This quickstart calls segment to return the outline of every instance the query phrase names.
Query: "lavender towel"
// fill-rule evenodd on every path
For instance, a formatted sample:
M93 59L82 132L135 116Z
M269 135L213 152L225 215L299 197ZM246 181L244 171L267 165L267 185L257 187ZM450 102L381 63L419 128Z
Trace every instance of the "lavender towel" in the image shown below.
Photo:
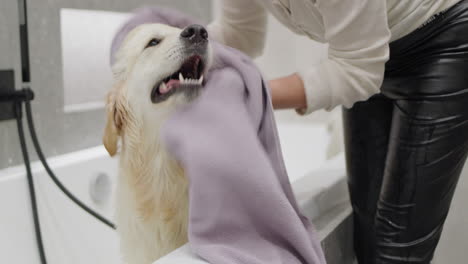
M193 251L208 262L216 264L297 264L301 263L314 264L323 264L325 260L315 232L309 221L300 213L284 166L268 90L259 71L249 58L240 52L212 41L215 59L214 65L208 75L205 90L199 98L173 115L163 128L163 139L168 149L182 164L190 181L189 243ZM138 24L151 22L168 24L181 27L191 24L192 20L172 10L156 8L146 8L138 11L132 19L118 33L113 46L114 51L125 34Z

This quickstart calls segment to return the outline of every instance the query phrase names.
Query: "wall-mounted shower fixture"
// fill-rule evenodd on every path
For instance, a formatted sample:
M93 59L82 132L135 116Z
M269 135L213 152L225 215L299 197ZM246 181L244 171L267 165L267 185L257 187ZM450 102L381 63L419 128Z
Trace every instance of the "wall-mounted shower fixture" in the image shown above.
M34 125L30 101L34 100L34 94L30 87L30 73L27 16L27 11L26 0L18 0L19 6L19 17L20 37L21 57L22 89L16 91L14 80L15 75L13 70L6 70L0 71L0 120L16 119L18 134L26 172L32 210L33 219L37 245L41 264L47 264L46 252L44 248L36 198L34 182L26 140L23 125L22 112L23 114L23 102L25 106L27 122L32 141L37 154L42 164L52 180L61 191L78 206L108 226L115 229L114 224L87 206L77 198L63 185L50 168L40 146L35 130Z
M0 121L4 120L15 119L14 110L14 106L11 100L7 100L6 96L11 94L15 89L14 74L14 70L0 70Z

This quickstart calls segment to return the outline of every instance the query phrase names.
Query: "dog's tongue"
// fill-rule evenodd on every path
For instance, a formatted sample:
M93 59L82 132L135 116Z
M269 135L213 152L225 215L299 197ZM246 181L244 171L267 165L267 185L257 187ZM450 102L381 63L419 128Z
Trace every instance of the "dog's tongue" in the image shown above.
M176 87L176 86L180 84L180 82L179 80L171 79L165 84L167 85L161 85L159 88L159 92L162 94L164 94L168 92L172 89Z

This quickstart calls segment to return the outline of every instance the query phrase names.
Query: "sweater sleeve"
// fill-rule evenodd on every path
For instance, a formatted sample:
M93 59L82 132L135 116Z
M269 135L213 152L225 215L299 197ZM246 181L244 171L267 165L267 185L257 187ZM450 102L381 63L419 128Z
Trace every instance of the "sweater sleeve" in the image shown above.
M389 57L389 49L388 45L391 35L388 25L386 4L386 0L317 0L316 5L322 15L325 29L325 38L329 44L328 58L316 67L302 70L298 73L304 84L307 101L307 109L298 109L299 114L307 114L319 109L332 110L335 106L340 105L349 108L356 102L366 100L371 96L379 92L383 80L385 64Z
M267 20L267 12L261 4L254 0L221 0L221 15L208 25L208 30L211 37L212 38L221 43L237 49L252 57L256 57L262 54L265 43Z

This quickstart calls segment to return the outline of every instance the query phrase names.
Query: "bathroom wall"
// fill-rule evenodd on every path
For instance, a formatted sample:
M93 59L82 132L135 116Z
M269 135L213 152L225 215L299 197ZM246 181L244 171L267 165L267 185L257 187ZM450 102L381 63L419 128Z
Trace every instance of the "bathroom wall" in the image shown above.
M73 111L65 114L64 107L65 99L62 60L60 13L60 8L84 9L126 12L144 5L157 5L174 7L182 10L206 22L211 19L211 0L188 1L184 0L45 0L28 0L29 33L30 45L32 89L36 92L36 98L32 105L37 130L43 149L47 156L53 156L101 144L101 139L104 123L104 114L103 109L98 107L88 111ZM20 88L19 63L18 9L16 0L0 0L0 69L15 69L16 75L16 89ZM11 121L0 122L0 169L22 163L21 152L20 154L15 122ZM80 57L79 52L75 56Z
M2 0L0 3L0 70L10 69L12 68L16 69L15 79L16 87L20 87L18 86L20 75L18 70L20 67L19 46L18 23L17 0ZM5 165L13 163L13 160L17 160L19 156L19 145L17 137L12 137L12 132L16 131L16 125L13 121L4 122L6 121L0 122L0 168L5 167ZM13 154L9 154L10 151L15 153Z

